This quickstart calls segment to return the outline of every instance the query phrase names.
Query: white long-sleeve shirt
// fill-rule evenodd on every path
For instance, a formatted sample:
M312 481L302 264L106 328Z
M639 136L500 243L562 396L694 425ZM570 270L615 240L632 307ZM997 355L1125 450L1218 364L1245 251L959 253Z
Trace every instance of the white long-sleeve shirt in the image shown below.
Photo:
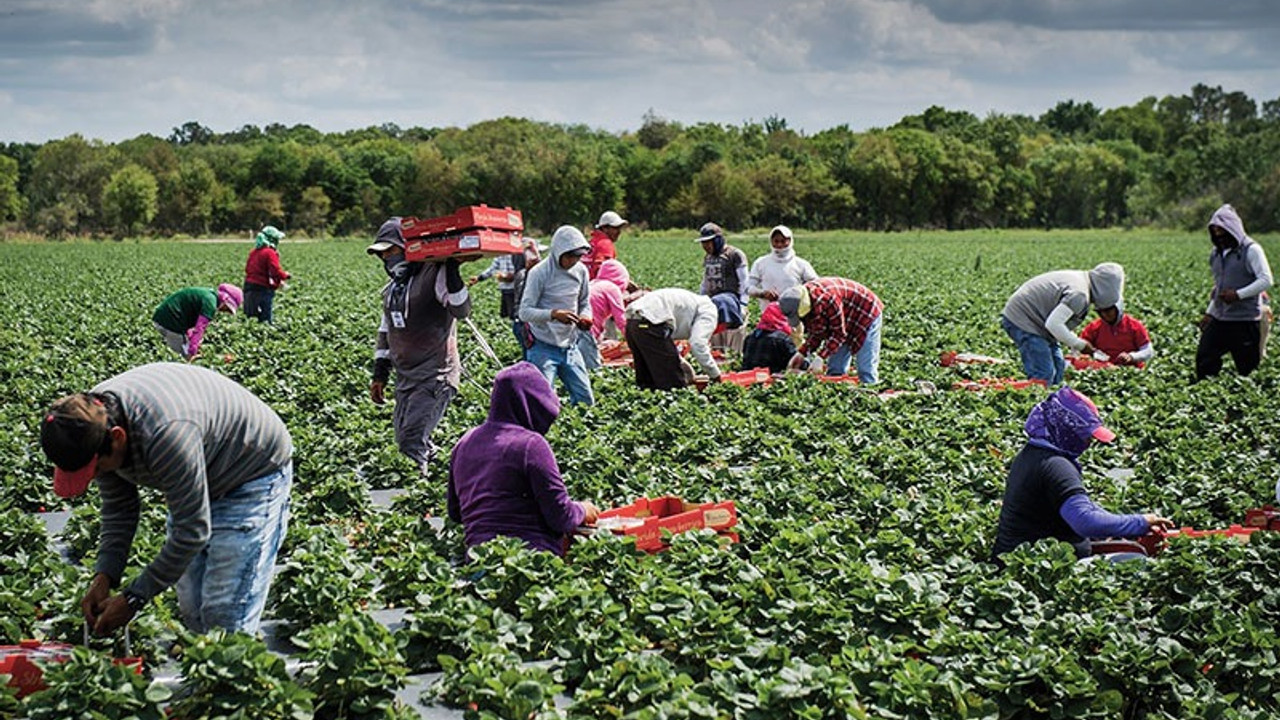
M793 253L787 260L781 262L773 252L759 258L752 264L746 283L747 295L759 298L759 307L761 314L774 302L759 296L763 291L772 291L779 294L791 287L815 280L818 276L811 264Z
M720 371L711 354L710 338L718 322L718 315L716 307L709 297L679 288L666 288L649 292L630 304L624 313L627 319L642 319L654 324L669 324L672 328L672 340L686 339L690 342L691 353L699 365L713 380L719 378Z

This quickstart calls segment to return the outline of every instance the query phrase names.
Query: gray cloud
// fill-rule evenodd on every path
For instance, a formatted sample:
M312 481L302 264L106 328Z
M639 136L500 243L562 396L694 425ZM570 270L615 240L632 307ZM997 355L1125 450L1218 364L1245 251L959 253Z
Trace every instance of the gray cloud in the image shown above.
M140 16L102 16L80 9L24 2L10 2L0 7L0 54L0 58L10 57L121 56L146 52L155 47L156 29L152 21Z
M1196 0L912 0L946 23L985 24L997 22L1059 30L1153 31L1164 32L1176 31L1195 32L1230 30L1249 30L1280 27L1280 15L1273 0L1223 0L1215 3Z

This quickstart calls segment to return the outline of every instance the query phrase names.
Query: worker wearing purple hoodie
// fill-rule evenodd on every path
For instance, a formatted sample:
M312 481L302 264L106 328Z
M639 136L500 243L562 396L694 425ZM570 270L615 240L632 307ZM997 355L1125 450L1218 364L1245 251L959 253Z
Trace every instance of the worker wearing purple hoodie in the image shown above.
M1115 433L1103 425L1096 406L1088 397L1070 387L1062 387L1032 408L1024 426L1028 440L1011 464L1001 507L992 559L1000 565L1000 556L1025 543L1033 543L1044 538L1055 538L1072 545L1079 558L1089 557L1091 551L1089 538L1125 537L1130 538L1142 536L1154 528L1167 529L1173 525L1169 520L1156 514L1113 514L1094 504L1084 486L1079 456L1096 440L1107 444L1115 440Z
M537 366L523 361L500 371L495 378L487 421L465 433L452 451L447 488L448 517L463 524L466 546L473 547L500 535L519 538L532 548L564 555L566 537L579 525L595 523L599 511L591 501L573 501L567 493L553 451L545 436L560 411L559 397Z
M1221 372L1223 354L1230 353L1240 375L1248 375L1259 365L1262 355L1261 329L1260 322L1264 314L1260 296L1273 284L1272 274L1263 248L1246 234L1242 220L1231 205L1225 203L1214 213L1208 226L1211 241L1214 247L1209 259L1214 281L1209 304L1200 322L1201 333L1196 355L1196 380Z

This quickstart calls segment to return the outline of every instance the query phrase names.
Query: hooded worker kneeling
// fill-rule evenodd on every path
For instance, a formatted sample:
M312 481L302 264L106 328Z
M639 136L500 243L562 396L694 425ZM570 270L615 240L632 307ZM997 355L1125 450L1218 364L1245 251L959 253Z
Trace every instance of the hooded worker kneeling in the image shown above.
M463 524L466 546L473 547L500 535L522 539L530 548L564 555L567 537L579 526L594 523L599 511L591 501L574 501L569 497L551 446L544 436L560 412L560 402L552 386L535 365L522 361L499 372L495 378L488 417L482 424L468 431L452 449L447 491L448 517Z

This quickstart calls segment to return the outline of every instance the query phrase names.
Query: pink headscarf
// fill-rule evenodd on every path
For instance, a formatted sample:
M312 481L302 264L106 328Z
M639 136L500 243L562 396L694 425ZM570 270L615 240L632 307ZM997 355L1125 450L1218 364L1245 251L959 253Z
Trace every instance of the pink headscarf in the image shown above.
M595 279L608 281L617 286L621 291L626 292L630 281L629 273L625 266L619 261L615 259L610 259L603 262L600 267Z
M243 292L238 286L227 283L223 283L218 286L216 292L219 301L228 308L234 314L239 307L243 304Z

